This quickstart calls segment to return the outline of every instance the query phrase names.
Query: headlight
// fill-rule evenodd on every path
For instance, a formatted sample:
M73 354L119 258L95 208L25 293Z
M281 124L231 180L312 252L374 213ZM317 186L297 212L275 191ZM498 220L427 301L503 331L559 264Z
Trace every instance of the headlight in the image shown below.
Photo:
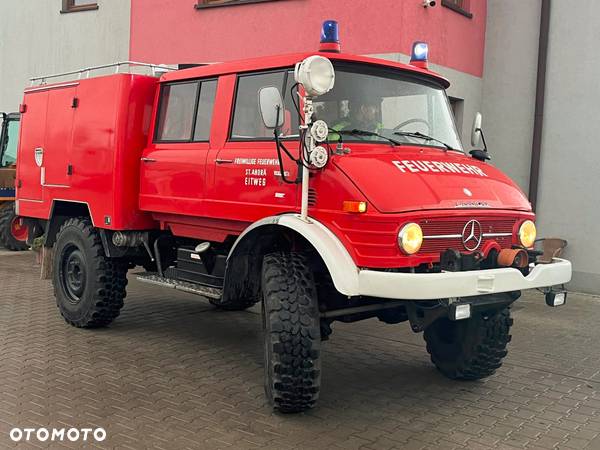
M534 222L530 220L526 220L526 221L522 223L519 229L519 240L522 246L528 248L533 247L536 237L536 228Z
M335 79L335 74L333 66L329 59L318 55L314 55L305 59L300 63L296 64L295 71L295 79L298 83L302 84L308 96L313 97L325 94L333 88Z
M421 247L423 239L423 233L421 228L418 224L414 223L409 223L404 225L400 231L398 237L398 244L403 252L408 255L411 255L419 251Z

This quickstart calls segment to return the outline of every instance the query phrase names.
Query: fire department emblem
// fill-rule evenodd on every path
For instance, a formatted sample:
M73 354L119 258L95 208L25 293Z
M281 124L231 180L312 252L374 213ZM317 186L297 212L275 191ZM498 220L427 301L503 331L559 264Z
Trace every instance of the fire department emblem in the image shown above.
M476 220L471 220L467 222L462 231L462 240L464 248L469 251L472 251L478 248L481 243L482 239L482 231L481 224Z
M35 162L38 167L41 167L43 163L43 148L39 147L37 148L35 148L34 153Z

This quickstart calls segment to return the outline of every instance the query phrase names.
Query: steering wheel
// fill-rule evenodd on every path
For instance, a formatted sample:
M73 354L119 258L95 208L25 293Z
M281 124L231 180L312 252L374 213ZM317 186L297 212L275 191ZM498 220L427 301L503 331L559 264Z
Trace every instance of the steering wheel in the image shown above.
M405 121L399 124L395 127L392 130L397 131L411 124L418 123L424 124L427 128L427 132L424 134L431 134L431 128L429 122L423 119L418 118L414 118Z

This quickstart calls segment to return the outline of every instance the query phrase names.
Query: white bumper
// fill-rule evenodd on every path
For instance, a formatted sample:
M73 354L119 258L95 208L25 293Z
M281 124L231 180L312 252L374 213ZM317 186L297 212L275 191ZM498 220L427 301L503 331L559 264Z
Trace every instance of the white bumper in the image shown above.
M265 218L251 225L241 234L231 250L229 257L235 256L238 245L251 232L260 232L262 227L282 226L301 234L318 251L330 274L335 288L342 294L349 297L358 296L368 296L392 299L423 300L453 297L466 297L552 286L567 283L571 278L571 263L566 260L555 258L553 263L535 266L528 276L523 276L521 272L513 268L506 268L459 272L449 272L425 274L395 273L361 269L357 267L347 250L337 237L325 226L314 219L302 220L298 214L286 214Z
M358 285L359 295L378 297L392 299L408 299L417 300L438 299L452 297L466 297L552 286L570 282L572 270L570 261L556 258L552 264L540 264L534 267L526 277L519 270L512 268L505 268L458 272L447 272L427 274L394 273L368 270L360 270L358 274Z

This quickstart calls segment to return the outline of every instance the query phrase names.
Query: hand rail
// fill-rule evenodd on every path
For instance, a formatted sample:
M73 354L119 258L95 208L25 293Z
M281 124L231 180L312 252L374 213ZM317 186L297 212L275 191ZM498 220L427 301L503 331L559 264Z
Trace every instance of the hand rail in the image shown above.
M157 71L168 71L177 70L177 68L167 66L131 61L123 61L114 63L101 65L55 74L30 78L30 80L32 87L37 81L41 85L46 84L48 79L61 77L71 75L78 75L78 79L81 79L83 74L86 73L86 78L90 78L90 72L101 69L115 67L115 73L119 73L121 66L126 65L130 67L132 66L145 67L151 68L153 76L156 76Z

